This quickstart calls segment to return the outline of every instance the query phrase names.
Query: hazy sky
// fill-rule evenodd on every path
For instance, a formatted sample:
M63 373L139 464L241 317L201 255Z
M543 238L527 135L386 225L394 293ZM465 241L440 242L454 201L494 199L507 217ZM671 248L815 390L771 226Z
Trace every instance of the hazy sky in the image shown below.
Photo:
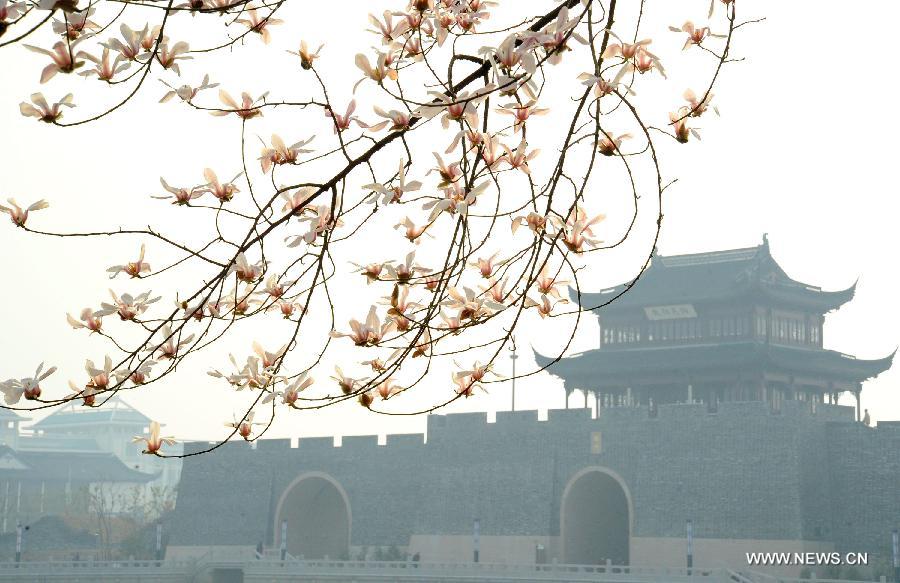
M740 18L766 17L765 22L746 28L735 42L733 55L747 60L728 66L716 93L722 116L702 118L702 141L664 157L665 177L679 180L666 194L660 253L677 254L756 245L768 232L773 254L791 277L827 289L843 289L859 279L856 298L826 320L825 346L864 358L883 357L900 344L900 313L897 308L898 193L894 173L898 119L893 110L898 97L893 76L885 69L900 8L896 3L863 1L841 14L807 2L739 2ZM47 197L52 207L33 216L37 228L72 230L151 224L169 233L187 235L192 227L167 205L147 198L158 193L159 175L198 182L203 166L234 167L232 146L240 126L174 105L154 106L165 89L155 78L138 101L98 124L63 131L20 116L17 104L37 89L54 98L69 91L95 99L66 114L73 120L115 98L96 82L58 78L39 88L38 77L44 58L17 48L0 50L0 197L15 196L21 203ZM66 380L79 378L86 353L102 361L102 345L66 325L65 314L107 300L105 267L129 260L140 244L135 238L98 241L44 239L22 233L4 220L0 226L4 286L0 287L0 378L26 376L43 360L61 367L45 389L57 395L66 393ZM302 3L286 14L287 24L272 28L274 59L265 62L257 38L234 54L238 64L253 67L236 76L220 63L212 76L232 92L292 91L301 96L310 78L300 76L291 54L301 38L326 45L320 65L338 103L346 103L359 74L352 64L353 55L377 43L373 36L361 34L373 2L341 2L340 15ZM225 366L224 352L180 371L177 382L126 395L126 399L181 437L216 439L239 399L203 373L212 366ZM319 412L282 416L271 436L383 433L423 430L425 419L375 417L353 403ZM605 260L603 275L590 279L591 292L628 279L649 243L654 202L649 198L633 243ZM864 404L876 419L900 419L900 373L892 370L864 386ZM647 30L692 19L703 23L708 2L648 1ZM545 374L518 383L517 403L522 408L563 407L561 382ZM544 329L531 326L520 335L520 371L533 365L529 345L548 353L557 348ZM509 390L495 384L490 393L453 406L449 411L509 409ZM586 322L573 351L597 347L596 323ZM307 128L275 128L288 140L308 136ZM184 64L187 81L196 82L204 70ZM253 133L266 137L273 129L261 126ZM246 352L252 337L237 343ZM542 11L554 3L534 2Z

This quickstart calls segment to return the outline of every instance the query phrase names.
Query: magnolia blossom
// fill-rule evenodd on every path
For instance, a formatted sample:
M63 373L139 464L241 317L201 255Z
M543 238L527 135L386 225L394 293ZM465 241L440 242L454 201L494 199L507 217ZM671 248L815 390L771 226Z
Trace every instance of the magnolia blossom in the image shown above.
M500 253L499 251L485 259L486 258L479 258L475 261L468 264L471 266L477 267L482 277L486 279L490 278L493 274L495 266L494 261Z
M277 275L273 274L266 279L265 286L263 293L269 296L269 297L277 299L283 296L287 288L293 286L296 282L296 280L287 280L281 281Z
M479 54L487 57L491 57L504 71L509 72L521 65L524 70L532 75L536 70L536 60L531 49L535 43L533 42L524 42L517 46L517 35L510 35L497 47L483 47L479 50Z
M549 266L545 264L535 281L535 285L540 294L549 296L568 302L562 298L560 291L556 287L570 283L568 280L558 280L559 275L558 272L554 275L550 274Z
M387 319L382 323L376 312L376 306L371 306L364 323L352 318L349 323L351 329L351 333L341 333L333 330L330 334L332 338L350 337L357 346L376 346L381 342L385 335L389 333L394 327L394 323L391 319Z
M263 173L268 173L274 165L292 164L296 162L300 154L313 152L313 150L304 147L314 140L314 136L296 143L287 147L280 136L276 134L272 134L271 139L271 147L263 147L260 159L261 169Z
M594 75L590 73L583 73L578 76L578 80L584 85L594 87L594 94L596 98L601 98L616 92L623 92L635 96L635 92L627 85L621 83L621 80L628 71L626 67L621 67L612 81L608 81L602 77Z
M476 382L482 381L486 376L490 375L497 378L504 378L503 376L493 371L493 364L483 364L477 361L469 370L461 370L454 373L454 377L467 377ZM454 364L458 367L462 368L455 360Z
M712 92L707 92L702 101L698 97L693 90L689 88L683 94L683 98L687 101L690 106L690 117L698 117L705 113L710 106L714 95ZM714 112L719 116L719 111L716 106L712 106Z
M481 288L490 298L492 300L498 304L504 304L507 295L506 288L508 277L498 281L493 277L489 277L487 284L481 286Z
M444 198L426 202L423 206L424 210L432 209L429 217L429 221L433 221L443 212L453 215L457 214L466 215L468 211L468 207L474 205L477 200L477 196L484 192L491 184L486 181L481 183L471 190L467 190L462 186L456 184L444 189Z
M123 265L112 266L106 270L111 274L109 278L114 278L120 273L124 273L133 278L139 278L143 274L151 271L150 265L144 261L145 255L145 245L142 243L140 250L139 256L137 260Z
M302 209L304 215L299 221L308 223L308 230L304 235L291 238L291 242L287 245L290 249L297 246L304 242L309 245L314 244L318 237L322 236L331 229L344 225L341 220L335 220L332 215L332 204L323 204L315 206L307 206ZM340 206L339 201L335 206Z
M385 53L379 53L374 65L370 63L368 58L361 53L356 55L355 60L356 66L366 75L354 85L354 91L362 81L367 78L372 80L379 84L383 83L386 79L396 80L398 76L397 69L390 67L389 60L389 55Z
M476 381L472 376L458 373L455 373L451 375L454 385L454 390L457 394L466 398L474 396L474 390L477 388L485 392L487 392L485 388Z
M332 118L334 121L334 133L336 134L345 130L349 129L352 122L356 122L358 126L361 125L357 117L352 115L354 113L356 106L356 100L351 100L344 115L335 112L330 108L325 110L325 115Z
M674 132L674 136L677 141L681 143L687 143L691 135L699 140L700 136L697 130L689 127L687 124L687 119L691 114L691 109L687 107L681 107L675 112L669 112L669 118Z
M539 41L550 56L548 60L551 64L558 64L561 60L564 52L571 50L567 45L569 40L574 40L584 45L588 45L588 41L578 33L573 31L579 23L579 17L568 19L568 9L564 6L558 14L556 21L543 30L543 34L538 37Z
M180 77L181 73L178 61L189 60L194 58L185 54L190 50L188 43L183 41L178 42L170 47L167 39L164 38L157 49L156 58L162 67L173 71Z
M369 32L373 32L381 36L382 44L390 44L393 40L404 32L408 27L405 21L397 24L393 23L393 13L386 9L383 14L383 21L379 20L376 16L369 14L368 18L370 23L374 26L374 29L368 29Z
M243 171L234 176L231 180L224 184L221 184L215 172L209 168L204 169L204 176L208 182L206 188L212 195L222 203L227 202L232 200L235 193L240 192L238 188L233 184L243 173Z
M15 21L20 15L24 13L26 6L25 2L8 2L8 0L0 0L0 27L8 21Z
M104 390L108 388L111 381L120 376L113 371L113 365L111 357L107 356L104 359L104 364L103 368L98 368L91 359L86 360L85 366L85 370L90 378L88 385L97 389Z
M314 383L314 379L307 376L307 373L303 373L282 391L276 392L271 392L262 400L263 404L273 401L276 396L282 396L282 403L292 407L296 408L295 402L299 399L299 394Z
M525 124L531 116L539 116L546 115L550 110L547 108L536 108L534 100L524 104L512 103L504 105L497 109L500 114L512 116L514 121L514 132L518 132L524 128Z
M242 119L246 120L263 115L260 106L255 104L262 102L263 104L268 91L255 100L246 92L241 92L241 102L240 106L227 91L220 89L219 94L220 101L230 109L224 110L217 110L210 113L215 116L224 116L233 113Z
M308 70L312 68L315 60L318 58L324 44L320 45L314 53L310 51L306 40L302 40L300 46L299 52L287 51L291 54L299 56L301 61L301 66L304 70Z
M173 437L160 437L160 424L156 421L151 421L149 427L149 436L135 436L132 443L144 442L146 446L142 453L152 455L159 455L159 451L163 445L174 445L176 442Z
M61 10L68 13L73 13L78 11L77 5L78 1L76 0L38 0L35 4L38 9L43 10L55 11L56 10Z
M367 284L371 284L372 282L377 281L384 268L384 265L380 263L372 263L364 266L350 262L356 267L356 271L362 273L367 279Z
M426 174L430 174L435 171L441 176L441 181L438 186L444 188L457 181L464 176L459 162L454 162L448 165L446 164L438 153L434 152L433 154L438 164L437 168L433 168ZM475 132L480 138L482 134Z
M144 384L148 381L152 368L157 362L151 359L147 359L136 369L130 372L127 368L123 370L117 371L117 377L120 383L126 377L136 386Z
M6 200L11 207L0 205L0 212L9 214L12 222L19 227L24 227L30 212L44 209L49 207L49 203L44 200L40 200L30 205L24 209L20 207L14 199L10 198Z
M161 176L160 182L164 189L170 193L170 195L151 195L151 198L163 200L173 199L172 204L179 205L188 205L190 201L200 197L207 192L204 188L198 187L187 188L177 187L171 187Z
M80 314L77 321L72 315L67 313L67 322L75 329L87 329L92 332L99 332L102 327L102 320L103 312L91 310L90 308L84 308Z
M610 43L601 55L604 59L612 57L620 57L626 61L634 58L638 50L652 43L652 39L643 39L634 43L626 43L613 33L609 33L620 42L616 43Z
M567 303L567 300L561 300L553 301L546 295L542 295L540 303L530 298L525 299L524 307L527 308L536 307L538 312L542 319L550 316L555 306L561 303Z
M306 205L316 194L319 191L313 187L301 187L292 193L288 191L283 191L279 194L286 202L283 211L298 214L303 211Z
M257 388L268 385L268 379L261 379L260 374L258 357L247 357L247 363L242 367L239 366L233 354L229 354L229 359L236 371L231 374L226 374L214 369L206 373L211 377L223 379L238 390L242 390L252 384Z
M394 229L405 229L405 236L411 243L420 244L420 237L426 233L426 231L430 225L429 224L421 225L417 225L407 216L405 220L395 225Z
M379 195L383 196L381 203L386 205L388 204L401 202L403 194L420 190L422 186L421 181L413 181L407 182L406 177L406 161L401 159L399 165L397 182L394 186L378 184L368 184L361 187L365 190L370 190L374 193L367 199L367 202L377 202Z
M504 145L499 142L499 137L484 134L483 139L483 144L481 152L481 157L490 170L494 170L498 168L503 159L506 154L501 152L501 149L505 149Z
M506 152L506 162L510 165L511 169L517 169L530 176L530 170L528 163L540 154L540 149L534 149L529 152L527 150L527 145L523 134L522 139L516 150L512 150L504 144L503 147Z
M110 62L110 50L104 47L100 59L90 54L85 53L83 57L96 64L94 68L80 73L81 76L86 76L96 75L100 81L111 82L114 76L129 67L127 62L115 64Z
M359 395L358 401L362 407L369 408L374 401L374 394L371 392L366 392Z
M528 226L529 229L537 235L543 233L547 225L547 218L544 216L534 212L530 212L527 216L521 216L513 218L511 225L511 230L514 234L520 226Z
M163 342L157 346L156 350L159 354L158 358L161 360L174 359L178 354L181 348L188 345L194 338L195 335L191 334L180 340L176 340L176 335L180 337L181 333L180 331L176 334L173 333L169 324L165 324L162 328L159 335L163 338Z
M42 93L35 93L30 96L32 103L22 102L19 104L21 115L28 117L34 117L43 122L48 123L53 123L61 119L62 115L61 107L76 107L73 103L73 94L69 93L50 107Z
M696 27L692 21L687 21L680 27L669 26L669 30L676 32L683 32L687 34L687 38L683 47L683 51L694 45L698 46L709 36L722 37L719 35L711 34L709 27Z
M196 88L186 84L176 88L162 80L163 84L169 87L170 91L166 92L160 100L160 103L164 103L177 96L183 101L189 103L197 96L200 91L213 88L218 87L219 83L209 83L209 75L204 75L202 82Z
M254 351L258 356L263 367L268 369L276 365L283 357L287 350L288 346L286 345L282 346L278 351L274 352L266 351L259 342L254 341L252 346Z
M430 350L434 343L431 337L430 330L426 327L420 336L419 342L415 346L412 356L414 358L420 357L428 355Z
M409 128L412 121L412 115L407 112L394 110L386 111L377 106L374 106L374 111L377 115L387 120L373 125L369 125L370 130L376 132L381 130L389 126L389 131L403 131Z
M475 291L467 287L463 287L463 294L457 288L451 287L448 291L449 298L440 304L458 312L457 318L461 321L466 320L470 320L474 321L480 318L505 309L503 304L496 302L489 298L479 296Z
M566 222L564 236L562 240L563 244L571 251L575 253L583 253L585 244L594 247L602 241L594 237L591 227L603 221L607 216L599 214L589 220L587 215L581 207L576 207L570 214Z
M120 31L123 40L115 38L111 39L100 45L118 52L117 61L122 60L128 63L140 60L145 56L145 48L143 44L144 39L150 36L149 25L145 25L143 29L139 31L132 30L128 25L123 23L120 27Z
M90 384L80 387L70 380L68 384L69 384L70 389L74 394L69 397L72 398L81 398L84 406L93 407L95 403L98 392L96 387Z
M253 421L256 412L250 410L241 421L236 420L232 422L224 424L225 426L236 430L239 435L246 440L249 441L253 431L252 427L255 425L265 425L264 423L254 422Z
M377 385L375 390L382 400L386 400L403 391L402 387L396 385L392 379L386 379Z
M390 307L387 313L392 317L398 331L403 332L408 331L412 323L406 316L407 312L419 307L419 303L408 301L409 291L409 287L395 284L393 291L389 299L389 303Z
M356 390L356 386L362 381L346 376L343 372L340 366L335 366L336 376L331 376L330 378L336 381L341 390L344 395L348 395Z
M54 19L52 25L53 32L57 34L66 36L70 41L81 37L84 32L88 30L96 30L101 29L99 25L88 18L93 15L95 9L91 7L88 9L67 14L65 20Z
M467 122L477 124L477 106L497 87L493 84L487 84L477 92L471 93L465 90L454 97L441 93L432 91L428 92L440 104L426 106L420 109L422 115L430 118L442 112L442 125L444 129L448 129L451 123Z
M0 390L4 395L4 400L7 405L15 405L23 396L27 400L34 400L39 398L41 394L41 390L40 383L56 371L56 367L52 367L43 372L44 363L41 363L37 368L33 376L20 379L10 379L4 382L0 383Z
M245 12L249 18L244 18L236 19L236 22L243 24L248 27L250 31L259 34L265 44L269 44L271 38L268 26L277 25L283 23L283 20L271 18L271 11L270 15L262 18L259 17L256 7L248 6Z
M408 282L416 273L426 274L433 270L418 265L414 263L415 251L411 251L405 258L404 263L394 265L390 263L384 264L384 268L390 278L397 281L404 283Z
M711 18L714 12L714 8L717 0L711 0L708 15L709 18ZM726 6L726 11L728 6L733 4L734 0L718 0Z
M605 156L612 156L617 154L621 154L620 147L623 141L623 140L630 139L634 136L628 133L625 133L615 137L609 135L605 135L597 141L597 148L600 153Z
M261 263L251 265L242 251L236 257L234 262L229 270L229 273L234 273L239 280L246 283L252 283L259 279L263 272L263 267Z
M126 321L131 321L146 311L150 305L158 301L161 297L149 298L150 292L144 292L135 297L125 292L120 298L114 291L110 289L109 292L113 300L113 304L105 303L101 303L101 310L96 313L101 316L110 315L114 313L118 314L121 320Z
M50 50L30 45L23 45L28 49L51 57L52 63L43 68L39 83L46 83L59 72L66 73L70 73L84 65L84 61L78 60L86 55L82 50L74 53L75 46L83 39L77 37L77 39L65 42L60 40L54 44L52 50Z
M271 309L277 309L285 319L291 319L298 310L303 310L304 306L300 303L283 300L278 300Z

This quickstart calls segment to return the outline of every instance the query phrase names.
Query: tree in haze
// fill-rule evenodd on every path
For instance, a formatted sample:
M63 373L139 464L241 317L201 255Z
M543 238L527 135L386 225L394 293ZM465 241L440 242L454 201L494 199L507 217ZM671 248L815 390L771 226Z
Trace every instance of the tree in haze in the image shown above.
M163 85L158 104L141 115L162 116L176 106L193 112L203 124L231 124L238 131L235 167L197 167L191 180L166 175L166 152L142 152L141 161L161 168L154 198L171 206L171 224L190 225L190 237L170 235L165 227L126 228L111 224L107 231L53 232L39 227L53 201L5 202L0 208L16 226L36 236L110 238L110 295L67 317L75 332L108 340L107 354L86 354L84 371L72 371L69 392L51 386L52 366L2 384L8 408L34 411L75 400L100 408L112 395L169 382L180 363L200 358L224 389L247 396L218 445L232 438L259 439L278 414L326 407L352 400L375 413L397 415L424 413L472 396L503 378L491 369L523 324L536 325L571 315L571 338L582 310L579 277L602 268L604 253L632 237L641 195L660 201L667 186L659 162L668 149L689 147L699 136L696 123L717 110L712 93L740 28L756 20L737 20L735 0L684 2L684 17L708 17L708 24L682 23L645 31L649 3L579 0L528 2L468 0L414 0L372 16L360 48L375 43L346 64L359 78L352 90L335 89L331 80L346 72L322 66L329 47L292 35L289 0L23 0L0 0L0 51L34 51L44 59L33 80L46 94L22 87L21 114L59 130L86 124L113 124L122 110L142 106L135 96ZM240 86L242 68L268 67L268 61L245 63L239 53L259 43L275 63L284 53L268 44L277 36L293 44L291 71L271 70L272 77L300 75L304 83L275 83L265 92ZM604 221L609 196L627 196L631 210L616 233ZM116 96L107 106L92 93L66 90L74 72ZM227 82L206 74L214 59L234 64L236 78ZM157 424L142 439L147 454L166 455ZM342 17L307 4L301 6L305 22ZM638 276L648 264L662 224L660 209L644 261L634 268ZM669 78L670 65L691 59L691 78ZM144 196L150 185L126 184L117 196ZM221 345L230 339L244 348L231 356ZM90 188L89 178L74 176L73 188ZM335 44L358 42L350 28Z

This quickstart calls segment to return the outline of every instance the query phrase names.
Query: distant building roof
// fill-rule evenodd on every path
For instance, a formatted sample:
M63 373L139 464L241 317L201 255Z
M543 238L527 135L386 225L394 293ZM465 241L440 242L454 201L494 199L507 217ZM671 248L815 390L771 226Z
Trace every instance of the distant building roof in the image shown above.
M118 482L144 483L155 479L157 475L140 472L128 467L112 453L100 452L95 453L79 452L40 451L14 450L6 446L0 446L0 479L14 479L33 482L75 482L79 483Z
M605 310L708 301L726 300L757 295L784 305L800 306L825 312L836 309L851 299L855 292L855 285L841 291L825 291L818 287L799 282L789 277L770 254L768 240L764 239L763 243L756 247L674 256L652 256L650 265L636 281L623 284L599 293L582 293L581 305L588 308L608 305Z
M84 428L95 426L106 426L115 425L131 427L143 427L148 425L151 420L117 396L113 396L110 400L101 406L95 408L85 407L78 401L73 401L41 420L30 426L31 430L51 432L65 429Z
M611 351L598 349L562 359L548 368L549 372L564 379L570 388L590 388L616 378L627 378L639 373L674 373L715 369L734 370L768 368L788 371L826 373L837 381L860 382L876 376L890 367L894 354L875 360L858 359L835 351L769 344L759 341L714 344L682 345L659 347L645 347ZM552 358L535 353L537 364L542 367L550 365Z
M95 438L89 436L83 437L68 436L36 435L26 435L21 435L16 445L16 450L39 451L58 451L95 453L104 451Z
M4 407L0 407L0 422L15 421L21 422L25 421L30 418L21 416L15 411Z

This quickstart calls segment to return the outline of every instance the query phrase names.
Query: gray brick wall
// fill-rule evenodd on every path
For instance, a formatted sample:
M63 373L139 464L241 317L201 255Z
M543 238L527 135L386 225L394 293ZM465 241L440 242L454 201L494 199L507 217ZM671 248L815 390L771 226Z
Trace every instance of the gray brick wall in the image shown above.
M546 421L538 421L534 411L497 414L496 423L487 423L485 413L428 416L426 443L422 435L390 435L382 446L374 436L344 437L338 449L331 438L301 439L294 449L288 440L261 441L255 451L242 442L185 461L176 512L171 525L173 545L246 544L272 540L275 506L280 495L296 477L305 472L323 472L334 478L345 489L352 508L352 545L406 545L411 534L470 534L474 518L479 518L484 535L559 535L561 496L569 480L585 467L602 466L621 475L634 503L633 536L683 537L685 520L692 519L696 537L834 541L841 550L886 552L891 528L900 526L900 425L884 425L872 430L852 421L851 408L822 405L814 413L807 402L786 402L781 414L772 414L763 403L722 403L714 414L701 405L661 405L653 418L646 408L604 409L596 420L584 409L550 411ZM602 453L591 454L591 433L601 432ZM240 524L235 524L234 512L240 513Z

